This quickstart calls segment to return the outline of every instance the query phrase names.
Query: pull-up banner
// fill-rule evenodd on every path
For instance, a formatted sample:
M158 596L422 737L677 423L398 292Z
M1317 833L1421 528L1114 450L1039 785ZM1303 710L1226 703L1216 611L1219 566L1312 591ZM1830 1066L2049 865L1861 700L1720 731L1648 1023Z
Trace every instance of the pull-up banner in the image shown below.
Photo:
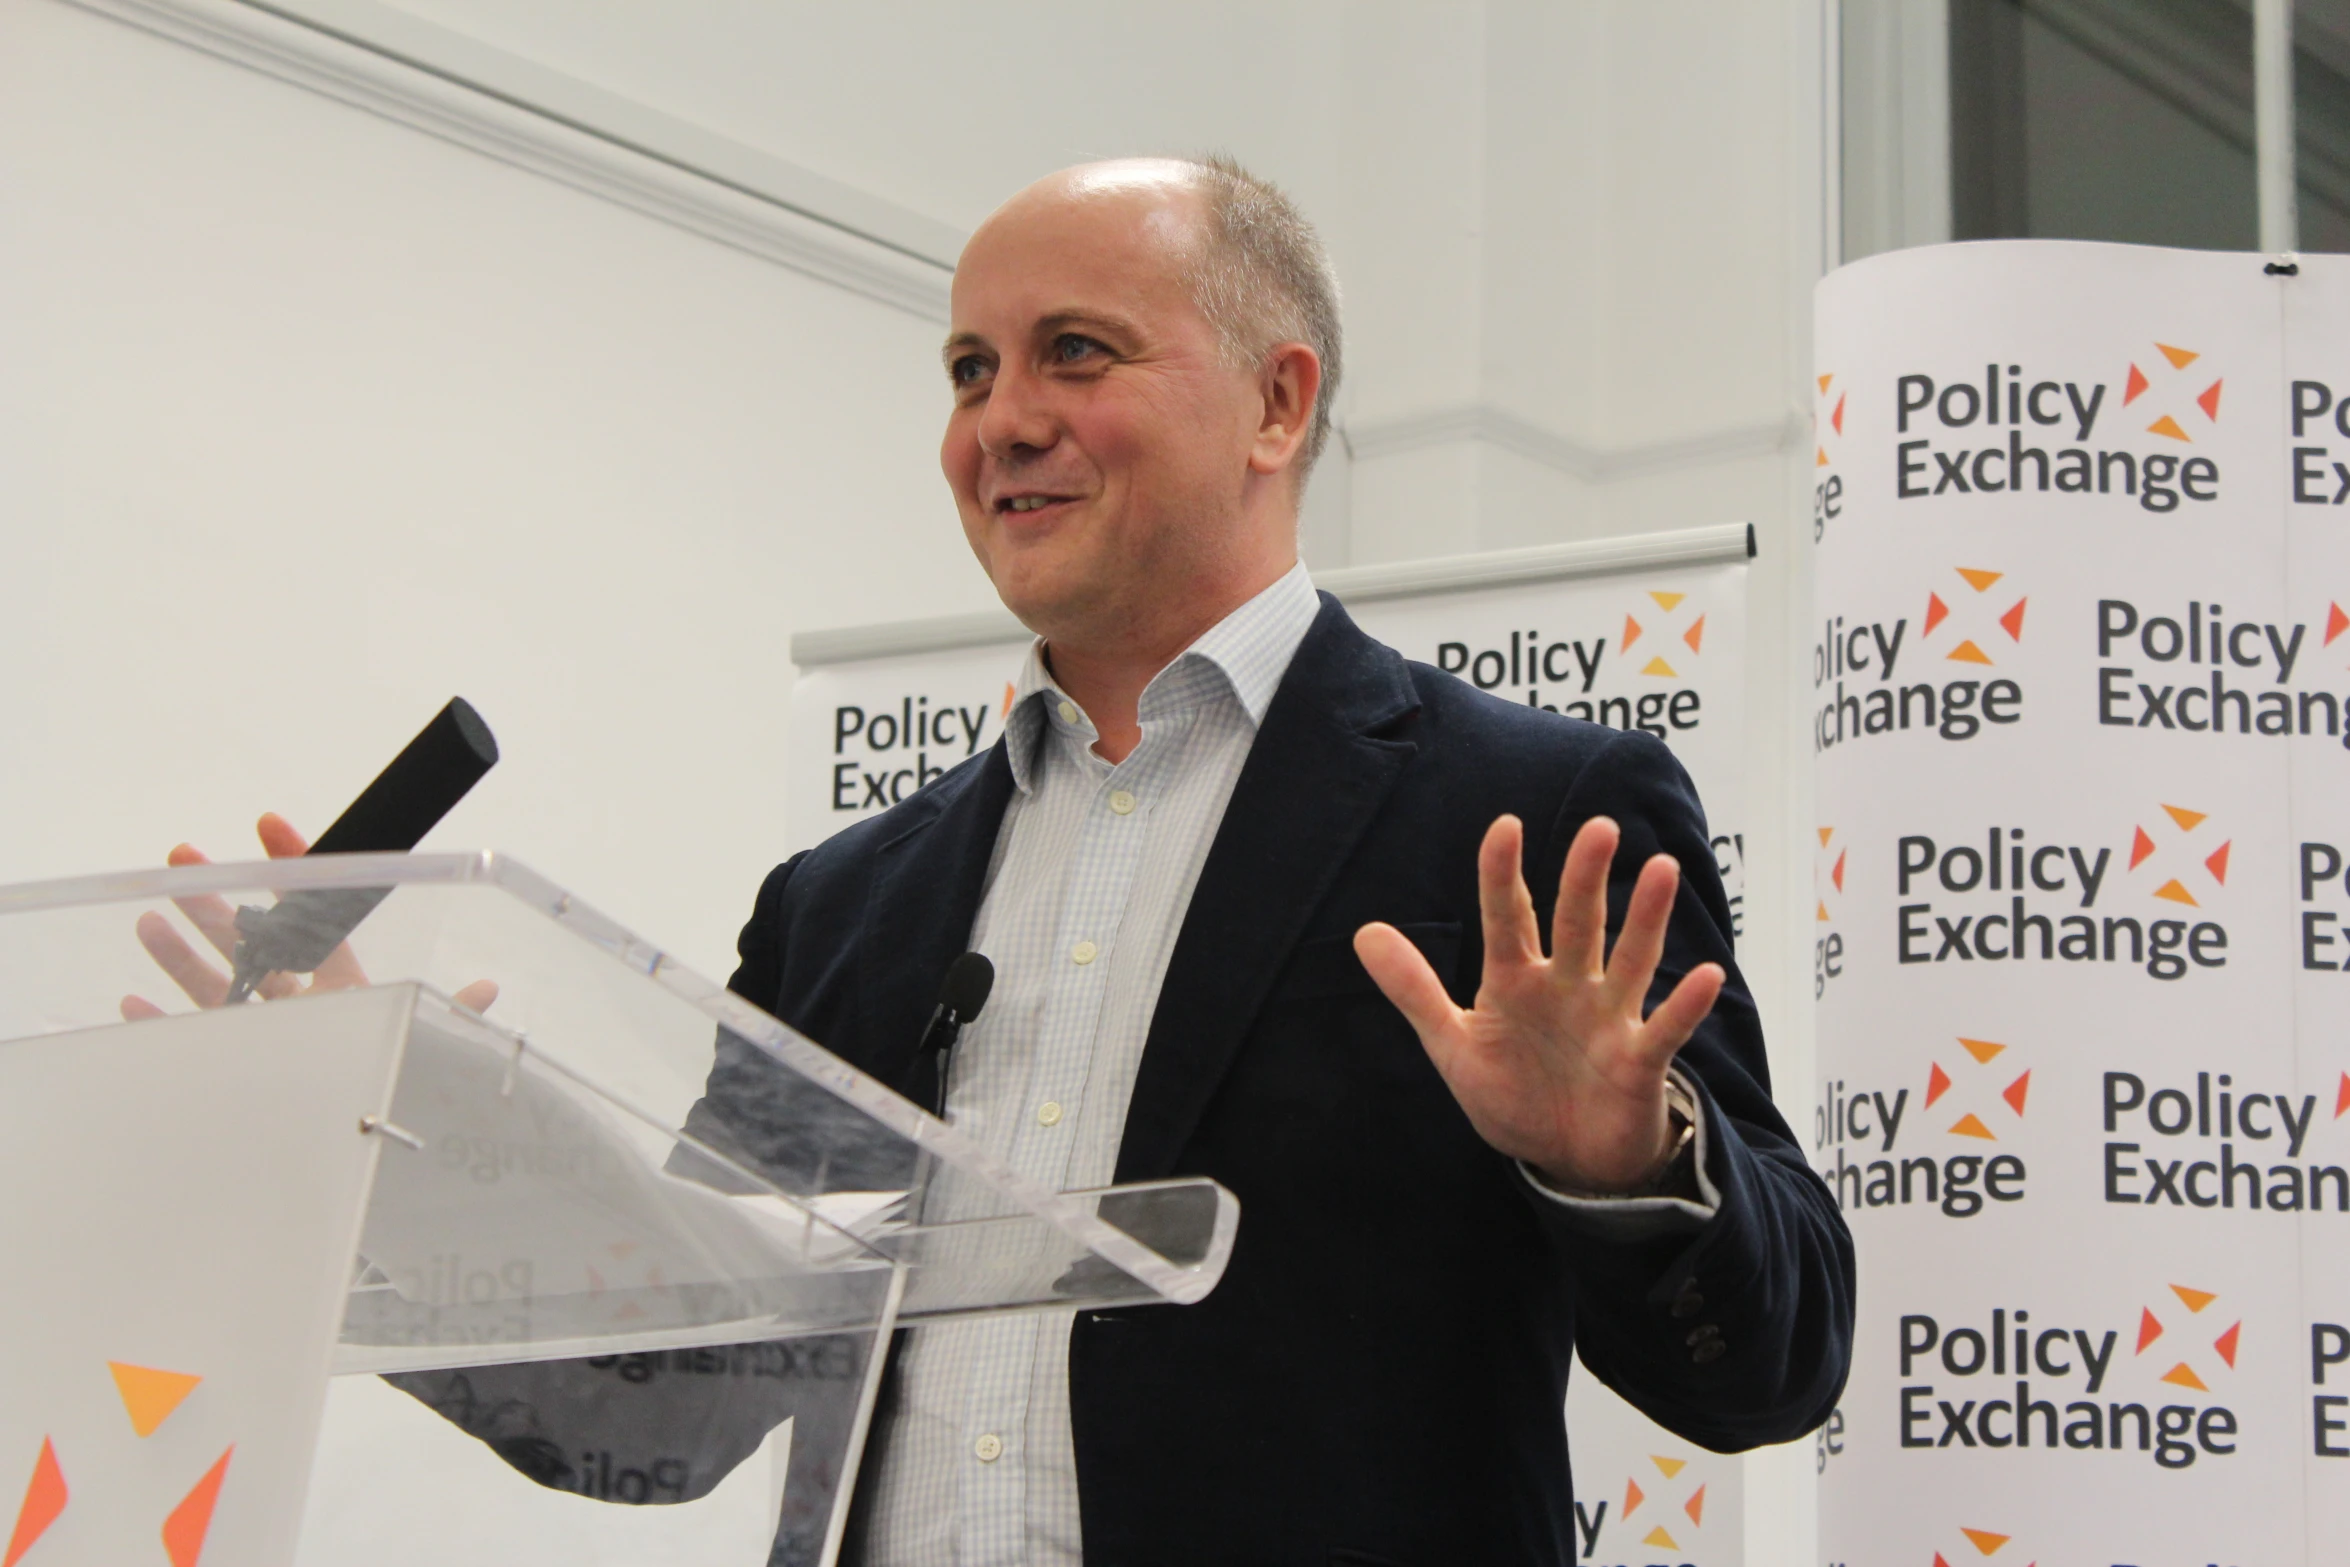
M1373 637L1497 696L1652 735L1671 747L1700 789L1735 918L1743 915L1745 596L1751 530L1732 524L1626 539L1324 573L1317 578ZM978 619L804 634L796 639L789 825L794 847L805 847L910 795L936 776L994 744L1028 638L1014 621ZM1572 1379L1569 1414L1578 1514L1576 1561L1596 1567L1734 1567L1743 1559L1743 1461L1703 1451L1655 1426L1585 1373Z
M2010 241L1897 252L1841 269L1819 288L1811 740L1818 784L1815 963L1821 1073L1813 1156L1853 1223L1861 1261L1859 1334L1849 1391L1821 1441L1823 1561L1954 1566L2331 1562L2350 1536L2350 1033L2340 1021L2350 978L2350 260L2311 257L2278 276L2258 256Z

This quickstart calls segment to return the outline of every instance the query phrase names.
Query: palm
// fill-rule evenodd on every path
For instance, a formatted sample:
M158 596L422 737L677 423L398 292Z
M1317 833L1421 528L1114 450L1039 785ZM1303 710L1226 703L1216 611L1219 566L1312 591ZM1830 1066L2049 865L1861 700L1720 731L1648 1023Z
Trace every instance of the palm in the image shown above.
M1563 868L1548 957L1521 870L1523 826L1507 815L1492 824L1479 853L1486 963L1473 1007L1455 1007L1417 948L1389 925L1369 924L1356 935L1357 950L1375 980L1409 1020L1474 1127L1492 1145L1566 1186L1589 1191L1629 1190L1653 1175L1669 1151L1664 1079L1672 1058L1712 1006L1725 975L1710 963L1694 969L1652 1013L1642 1014L1659 959L1678 880L1678 865L1661 854L1642 867L1612 959L1606 951L1605 892L1608 867L1620 835L1614 823L1598 817L1580 829Z

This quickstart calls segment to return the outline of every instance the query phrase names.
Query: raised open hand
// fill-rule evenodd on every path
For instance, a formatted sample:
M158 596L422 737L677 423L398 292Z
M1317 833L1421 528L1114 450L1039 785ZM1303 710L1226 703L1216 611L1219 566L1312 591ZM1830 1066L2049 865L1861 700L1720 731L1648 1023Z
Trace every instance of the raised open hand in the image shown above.
M135 932L142 946L179 988L202 1009L223 1005L230 988L230 975L196 951L162 913L150 911L138 919ZM266 1001L313 992L362 987L369 982L347 942L337 946L305 983L297 975L270 973L256 987L256 994ZM224 897L209 895L175 901L175 905L224 959L233 959L239 937L233 908ZM308 850L308 841L283 817L271 812L258 819L257 833L269 859L300 857ZM485 1011L499 994L496 981L479 980L461 988L452 999L475 1012ZM125 995L119 1005L126 1021L162 1016L163 1008L138 995ZM206 855L184 842L171 850L166 862L175 867L210 863Z
M1621 831L1611 819L1593 817L1577 833L1562 871L1548 958L1522 871L1523 825L1505 814L1489 828L1478 853L1485 964L1473 1008L1457 1008L1418 948L1392 926L1373 922L1357 932L1354 947L1375 981L1408 1020L1478 1133L1499 1151L1522 1160L1555 1185L1594 1194L1637 1190L1661 1172L1675 1148L1664 1086L1670 1061L1711 1009L1726 976L1718 964L1699 964L1653 1012L1643 1013L1676 894L1680 868L1669 855L1655 855L1641 870L1611 959L1606 950L1606 884Z

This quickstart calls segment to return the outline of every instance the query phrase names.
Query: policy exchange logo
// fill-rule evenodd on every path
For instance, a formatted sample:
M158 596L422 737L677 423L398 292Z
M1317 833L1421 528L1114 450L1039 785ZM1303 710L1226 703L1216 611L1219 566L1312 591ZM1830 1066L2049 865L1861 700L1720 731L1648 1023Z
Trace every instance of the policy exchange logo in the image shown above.
M2144 824L2136 826L2127 870L2136 885L2155 882L2152 897L2199 909L2202 905L2195 892L2199 887L2206 898L2225 885L2233 839L2222 838L2218 829L2205 830L2210 814L2164 803L2152 833ZM2151 861L2156 866L2141 879L2138 872Z
M17 1567L67 1508L71 1496L65 1471L51 1439L44 1438L4 1553L0 1553L0 1567ZM203 1379L199 1376L116 1362L107 1363L134 1436L142 1441L152 1438ZM161 1539L170 1567L197 1567L233 1450L232 1443L162 1520Z
M1685 592L1649 591L1642 596L1655 608L1637 604L1625 616L1619 648L1620 656L1633 657L1633 649L1647 639L1649 656L1638 672L1644 676L1678 679L1702 652L1706 617L1698 606L1682 609L1690 597ZM1672 660L1681 659L1681 668L1676 668Z
M1821 470L1832 466L1833 460L1826 449L1832 437L1840 439L1843 431L1847 394L1841 390L1835 390L1832 410L1827 404L1835 378L1833 372L1816 376L1818 396L1814 414L1815 432L1817 436L1815 466Z
M2141 416L2152 411L2156 416L2145 427L2147 432L2189 445L2194 440L2189 428L2201 429L2217 424L2223 381L2215 376L2197 392L2192 388L2203 376L2190 370L2203 357L2196 351L2157 342L2154 346L2160 356L2152 379L2135 360L2130 363L2122 400L2124 408L2133 408Z
M1650 1483L1658 1488L1655 1496L1641 1486L1638 1469L1627 1478L1621 1521L1629 1523L1646 1507L1654 1524L1641 1539L1642 1545L1678 1551L1688 1549L1670 1530L1682 1526L1684 1535L1693 1541L1703 1526L1706 1486L1696 1474L1682 1478L1689 1460L1661 1455L1651 1455L1649 1460L1661 1478ZM1670 1515L1676 1511L1687 1518L1687 1526L1674 1525Z
M2158 1378L2162 1383L2201 1392L2210 1392L2210 1383L2197 1371L2195 1362L2202 1358L2205 1372L2218 1379L2214 1364L2223 1364L2229 1373L2236 1369L2242 1322L2239 1318L2210 1341L2207 1360L2202 1344L2182 1344L2186 1336L2201 1326L2197 1319L2219 1299L2219 1293L2173 1284L2168 1287L2189 1315L2183 1322L2176 1318L2174 1309L2164 1303L2178 1325L2178 1338L2172 1338L2173 1329L2151 1306L2143 1307L2135 1352L2141 1358L2158 1343L2170 1340L2169 1353L2187 1354Z
M1833 928L1834 915L1830 900L1841 900L1846 879L1847 845L1837 842L1834 827L1818 827L1818 846L1814 858L1814 880L1816 919L1814 964L1815 999L1823 996L1829 983L1843 974L1844 944L1842 934Z
M1930 591L1921 626L1921 640L1930 647L1940 641L1943 660L1992 667L1998 661L1985 646L2000 650L2002 633L2006 644L2021 644L2028 598L2018 594L2009 603L2005 592L1994 595L1992 590L2005 578L2006 572L1959 566L1952 569L1965 588L1952 588L1952 598L1960 607L1955 613L1939 591Z
M2006 1044L1962 1037L1956 1040L1974 1064L1973 1068L1961 1067L1957 1079L1937 1059L1931 1063L1923 1104L1930 1111L1958 1089L1958 1107L1966 1107L1946 1129L1952 1135L1994 1142L2000 1140L1994 1126L2024 1119L2031 1075L2028 1068L2001 1086L1985 1081L1993 1062L2008 1050ZM1953 1106L1944 1106L1942 1112L1946 1115Z

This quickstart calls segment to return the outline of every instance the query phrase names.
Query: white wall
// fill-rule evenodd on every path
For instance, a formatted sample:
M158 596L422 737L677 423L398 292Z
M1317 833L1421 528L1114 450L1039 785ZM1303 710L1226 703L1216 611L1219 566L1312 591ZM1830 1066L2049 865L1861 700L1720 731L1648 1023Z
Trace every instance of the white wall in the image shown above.
M183 837L227 858L252 855L252 817L277 807L315 832L452 691L472 698L498 731L507 759L431 842L507 849L720 974L760 873L779 853L786 636L795 625L949 611L985 596L934 463L941 408L935 326L358 111L52 0L0 0L0 512L9 568L0 577L1 881L153 862Z
M240 856L261 808L320 826L449 692L472 696L496 726L509 758L433 842L508 848L705 969L721 973L756 879L780 848L785 649L790 631L987 606L937 471L936 311L898 308L417 130L59 0L0 0L0 665L0 882L154 861L180 837ZM1346 435L1309 497L1307 558L1325 567L1746 518L1758 524L1752 702L1756 841L1749 844L1750 958L1790 1116L1808 1120L1809 762L1795 717L1807 628L1809 291L1829 245L1834 129L1821 110L1835 43L1827 0L1299 0L1107 6L1071 0L768 5L736 0L279 0L293 12L651 147L933 261L1011 188L1069 160L1221 146L1290 186L1326 231L1347 293ZM1808 1559L1800 1451L1777 1486L1750 1483L1750 1561ZM127 13L241 13L234 0L87 0Z

